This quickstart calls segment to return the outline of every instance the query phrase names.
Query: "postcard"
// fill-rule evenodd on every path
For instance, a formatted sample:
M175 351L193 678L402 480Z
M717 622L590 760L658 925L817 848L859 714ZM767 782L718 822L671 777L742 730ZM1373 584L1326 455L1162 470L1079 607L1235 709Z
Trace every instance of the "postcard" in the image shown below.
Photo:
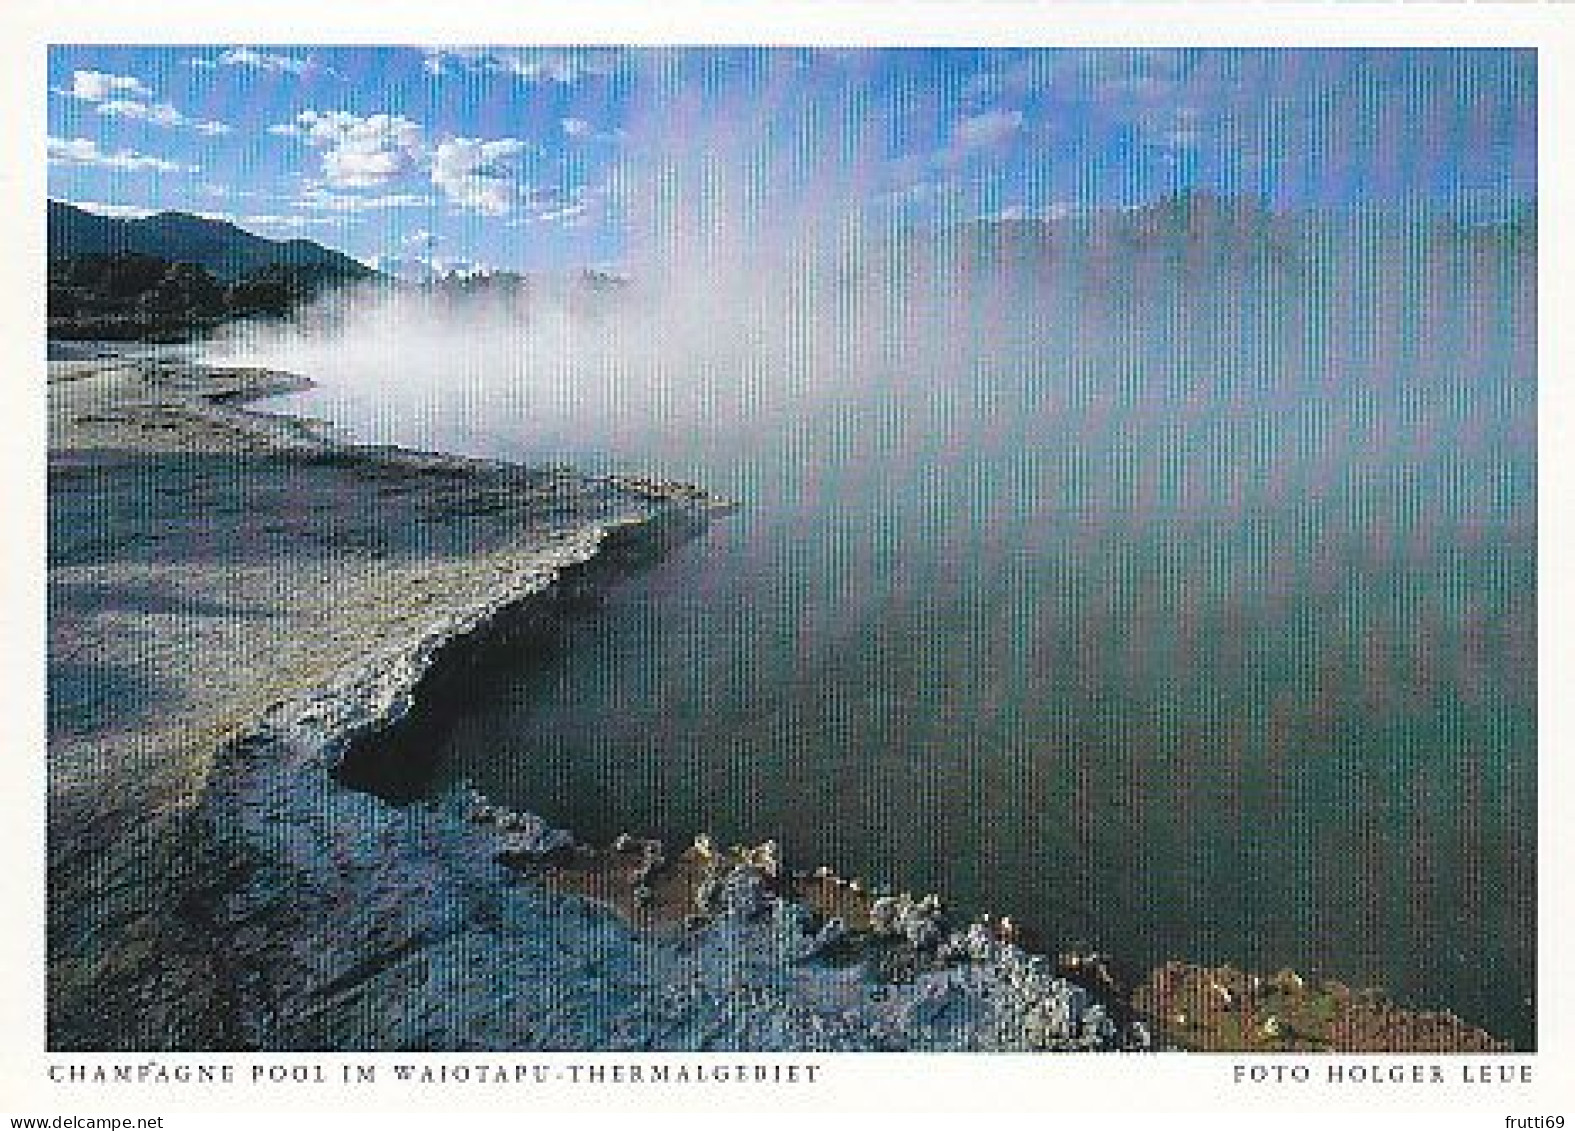
M372 1113L908 1109L1435 1118L1527 1128L1570 1113L1564 743L1567 739L1563 364L1558 323L1569 44L1546 7L1284 6L726 5L502 16L483 9L372 11L20 8L14 15L7 402L14 422L6 752L15 914L5 930L11 1002L1 1104L14 1126L163 1127L196 1112Z

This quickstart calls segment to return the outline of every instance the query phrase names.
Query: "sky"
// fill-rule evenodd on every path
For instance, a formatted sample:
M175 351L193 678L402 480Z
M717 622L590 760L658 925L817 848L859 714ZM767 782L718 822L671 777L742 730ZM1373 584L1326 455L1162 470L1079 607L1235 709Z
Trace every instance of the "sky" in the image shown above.
M1083 210L1132 206L1190 189L1250 197L1274 208L1390 208L1499 219L1536 201L1536 62L1532 50L1044 50L572 47L56 46L49 52L49 195L95 211L132 217L170 208L226 219L269 238L309 237L381 267L536 270L625 263L651 231L723 229L765 217L787 225L848 221L903 224L987 217L1055 217Z

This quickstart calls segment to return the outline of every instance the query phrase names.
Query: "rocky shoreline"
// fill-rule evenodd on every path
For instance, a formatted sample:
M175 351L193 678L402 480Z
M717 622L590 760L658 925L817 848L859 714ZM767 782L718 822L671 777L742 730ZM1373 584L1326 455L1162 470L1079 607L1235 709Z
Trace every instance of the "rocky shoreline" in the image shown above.
M627 490L608 480L445 456L349 446L314 422L250 410L249 401L305 386L299 378L254 370L217 369L148 357L50 364L49 543L49 1040L57 1048L231 1048L223 956L201 925L204 894L237 866L209 834L208 799L222 779L223 751L245 742L280 704L307 702L367 660L439 643L517 592L544 587L566 565L592 555L608 531L678 510L702 517L714 502Z
M423 721L485 652L538 629L564 595L698 530L724 505L697 488L635 478L589 478L433 454L348 446L313 424L249 410L246 402L298 386L283 375L145 362L51 370L51 697L86 706L51 719L51 1047L70 1048L1058 1051L1164 1048L1491 1050L1506 1047L1448 1014L1413 1014L1345 989L1174 963L1132 985L1098 953L1033 954L1009 920L952 921L939 896L870 891L827 868L793 869L772 844L721 847L702 834L680 851L629 834L600 847L471 792L422 790ZM126 720L94 698L108 677L59 670L97 648L95 663L136 660L154 680L147 712ZM124 518L112 534L71 524L86 515ZM118 560L128 534L146 541L133 561ZM144 579L137 593L121 593L129 569Z
M245 878L210 891L203 905L204 932L221 941L230 993L229 1022L242 1048L799 1050L1099 1049L1149 1044L1140 1022L1123 1032L1094 996L982 923L948 935L938 899L888 898L854 928L834 912L839 879L820 876L818 901L785 870L773 845L722 850L702 837L670 863L658 843L625 836L602 854L532 814L499 807L473 792L397 807L338 784L357 741L408 722L420 689L446 664L466 665L465 651L444 659L449 640L495 641L530 621L532 601L553 599L546 585L531 578L462 618L444 622L413 646L377 655L327 688L271 711L254 733L224 752L202 809L207 833ZM581 546L557 565L560 585L594 561L595 547ZM614 874L628 863L632 916L623 912ZM607 537L642 538L643 524ZM881 969L872 981L867 961L878 954Z

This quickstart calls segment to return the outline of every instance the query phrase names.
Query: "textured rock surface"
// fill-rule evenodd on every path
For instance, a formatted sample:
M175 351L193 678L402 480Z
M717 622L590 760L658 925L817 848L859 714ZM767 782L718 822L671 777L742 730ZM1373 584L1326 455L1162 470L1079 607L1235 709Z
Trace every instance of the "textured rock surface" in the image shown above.
M335 786L322 768L321 734L281 712L255 742L237 747L209 810L217 830L253 863L243 884L217 898L213 926L223 939L245 1043L267 1048L800 1050L1071 1049L1109 1045L1116 1033L1080 1025L1086 992L1059 979L1025 972L1033 961L1009 944L994 943L982 960L928 966L900 983L881 978L871 960L826 961L849 928L771 893L759 871L740 863L702 880L710 915L667 929L635 928L600 902L559 894L529 879L514 883L494 858L490 828L474 821L460 796L398 808Z
M610 531L644 538L654 515L707 504L696 491L640 480L612 481L336 444L307 423L241 411L233 402L293 386L281 375L149 363L57 365L51 375L51 1042L55 1047L338 1049L878 1049L1066 1047L1082 1039L1054 980L1021 981L1013 948L997 943L948 966L917 955L939 938L938 903L908 903L893 938L871 946L842 922L783 897L784 869L776 845L721 851L703 837L685 858L697 879L686 899L702 914L665 927L633 926L608 904L555 890L534 872L578 851L567 832L465 793L399 806L342 783L347 756L396 758L377 743L409 721L427 684L595 555ZM627 838L639 890L674 881L660 844Z
M236 402L303 385L285 374L214 370L149 360L50 365L49 556L49 882L50 1040L55 1047L195 1047L225 1043L226 1018L207 941L188 925L195 889L223 881L233 864L213 856L195 819L219 750L244 738L273 705L291 700L345 734L408 709L410 665L456 630L597 550L603 528L652 514L652 500L609 484L561 474L396 453L346 450L307 422L243 411ZM350 701L333 693L348 671L377 672L355 718L340 713Z

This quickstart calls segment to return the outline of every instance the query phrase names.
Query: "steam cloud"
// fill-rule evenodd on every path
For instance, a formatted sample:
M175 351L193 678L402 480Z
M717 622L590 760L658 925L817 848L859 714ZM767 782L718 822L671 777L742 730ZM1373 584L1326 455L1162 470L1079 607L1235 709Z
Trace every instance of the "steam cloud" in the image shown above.
M1456 514L1493 493L1481 475L1528 474L1535 411L1530 364L1530 254L1449 226L1271 214L1251 206L1210 200L994 223L938 211L918 222L892 204L915 188L915 170L891 153L905 107L873 97L851 61L844 84L805 81L792 59L765 55L748 81L695 73L682 60L652 52L644 79L649 98L628 129L627 155L607 189L628 225L628 286L593 289L572 278L535 278L524 293L365 289L286 324L217 344L219 355L313 376L366 435L528 458L607 459L698 478L728 492L741 455L832 466L877 462L886 494L920 492L937 463L959 470L1015 452L1037 452L1035 490L1134 513L1205 514L1335 495L1366 476L1444 476ZM1500 305L1476 301L1477 294L1510 296Z

